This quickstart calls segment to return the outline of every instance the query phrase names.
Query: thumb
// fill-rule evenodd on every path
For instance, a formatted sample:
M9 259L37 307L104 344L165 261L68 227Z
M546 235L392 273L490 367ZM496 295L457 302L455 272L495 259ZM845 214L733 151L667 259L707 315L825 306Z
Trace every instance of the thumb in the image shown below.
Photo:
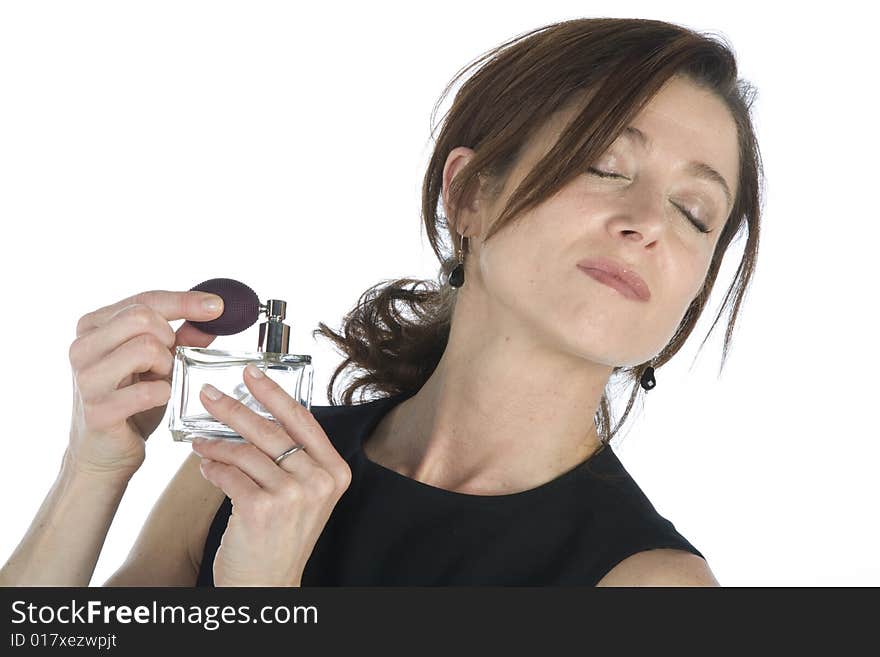
M172 354L178 346L188 346L202 348L209 346L215 340L216 336L202 331L194 326L187 320L179 327L175 333L175 342L172 348Z
M187 320L175 331L175 340L174 344L170 349L172 356L176 353L177 346L187 346L204 348L210 345L214 340L216 336L203 332L191 324ZM170 383L172 379L172 373L165 376L161 376L151 371L138 374L138 380L145 381L165 380Z

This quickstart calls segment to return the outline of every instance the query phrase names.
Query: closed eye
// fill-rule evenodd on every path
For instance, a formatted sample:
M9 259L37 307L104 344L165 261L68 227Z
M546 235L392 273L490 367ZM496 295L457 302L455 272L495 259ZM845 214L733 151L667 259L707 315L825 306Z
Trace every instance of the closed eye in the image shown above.
M613 178L617 177L621 178L625 177L618 174L606 172L597 169L590 166L587 171L594 173L600 177Z
M696 219L686 210L676 204L672 204L688 219L688 221L693 225L702 233L708 233L713 232L705 224ZM609 172L605 172L592 167L587 170L601 178L625 178L625 176Z

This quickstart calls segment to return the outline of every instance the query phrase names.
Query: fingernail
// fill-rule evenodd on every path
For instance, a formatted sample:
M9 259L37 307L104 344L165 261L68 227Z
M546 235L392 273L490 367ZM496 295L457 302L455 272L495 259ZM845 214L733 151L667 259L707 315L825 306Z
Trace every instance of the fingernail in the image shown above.
M215 295L208 295L203 298L202 304L205 310L209 312L215 312L219 310L222 306L222 300L219 296Z
M254 378L261 378L265 375L258 368L252 364L248 364L245 368L246 373L250 376Z
M211 384L205 383L201 389L209 399L216 401L222 397L222 393Z

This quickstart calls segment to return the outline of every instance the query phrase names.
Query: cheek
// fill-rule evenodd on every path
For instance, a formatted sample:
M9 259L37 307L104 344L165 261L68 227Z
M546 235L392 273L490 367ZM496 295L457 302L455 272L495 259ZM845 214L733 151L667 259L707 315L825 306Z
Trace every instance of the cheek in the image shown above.
M670 339L679 326L692 303L703 287L708 269L708 264L701 263L686 271L679 271L679 283L671 287L667 298L665 302L670 310L669 323L671 327Z
M497 240L483 249L479 261L480 276L487 292L492 297L501 300L508 306L518 301L524 302L540 293L545 284L544 280L548 269L546 259L537 251L530 249L527 244L511 240L506 241Z
M549 254L558 252L559 246L549 241L551 236L537 230L539 219L534 217L526 217L518 224L510 225L495 235L489 242L483 243L479 263L480 274L488 291L495 296L530 295L534 292L538 292L545 286L545 279L552 271L552 258Z
M702 259L700 266L695 267L695 270L692 276L687 305L696 297L703 288L705 284L709 269L711 265L711 252L707 256Z

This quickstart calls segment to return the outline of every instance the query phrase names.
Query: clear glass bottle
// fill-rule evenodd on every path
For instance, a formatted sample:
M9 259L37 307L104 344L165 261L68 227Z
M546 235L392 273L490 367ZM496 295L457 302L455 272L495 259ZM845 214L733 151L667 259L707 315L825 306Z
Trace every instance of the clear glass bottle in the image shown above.
M260 312L265 312L268 320L260 324L258 352L229 351L183 346L176 347L172 376L171 410L169 428L175 441L190 442L194 436L245 441L236 431L212 416L201 403L200 392L203 384L208 383L241 402L263 417L275 421L270 412L251 395L244 381L243 367L252 363L281 386L294 399L310 410L313 376L312 356L288 354L290 327L283 323L286 311L286 301L271 299L265 304L259 304Z

